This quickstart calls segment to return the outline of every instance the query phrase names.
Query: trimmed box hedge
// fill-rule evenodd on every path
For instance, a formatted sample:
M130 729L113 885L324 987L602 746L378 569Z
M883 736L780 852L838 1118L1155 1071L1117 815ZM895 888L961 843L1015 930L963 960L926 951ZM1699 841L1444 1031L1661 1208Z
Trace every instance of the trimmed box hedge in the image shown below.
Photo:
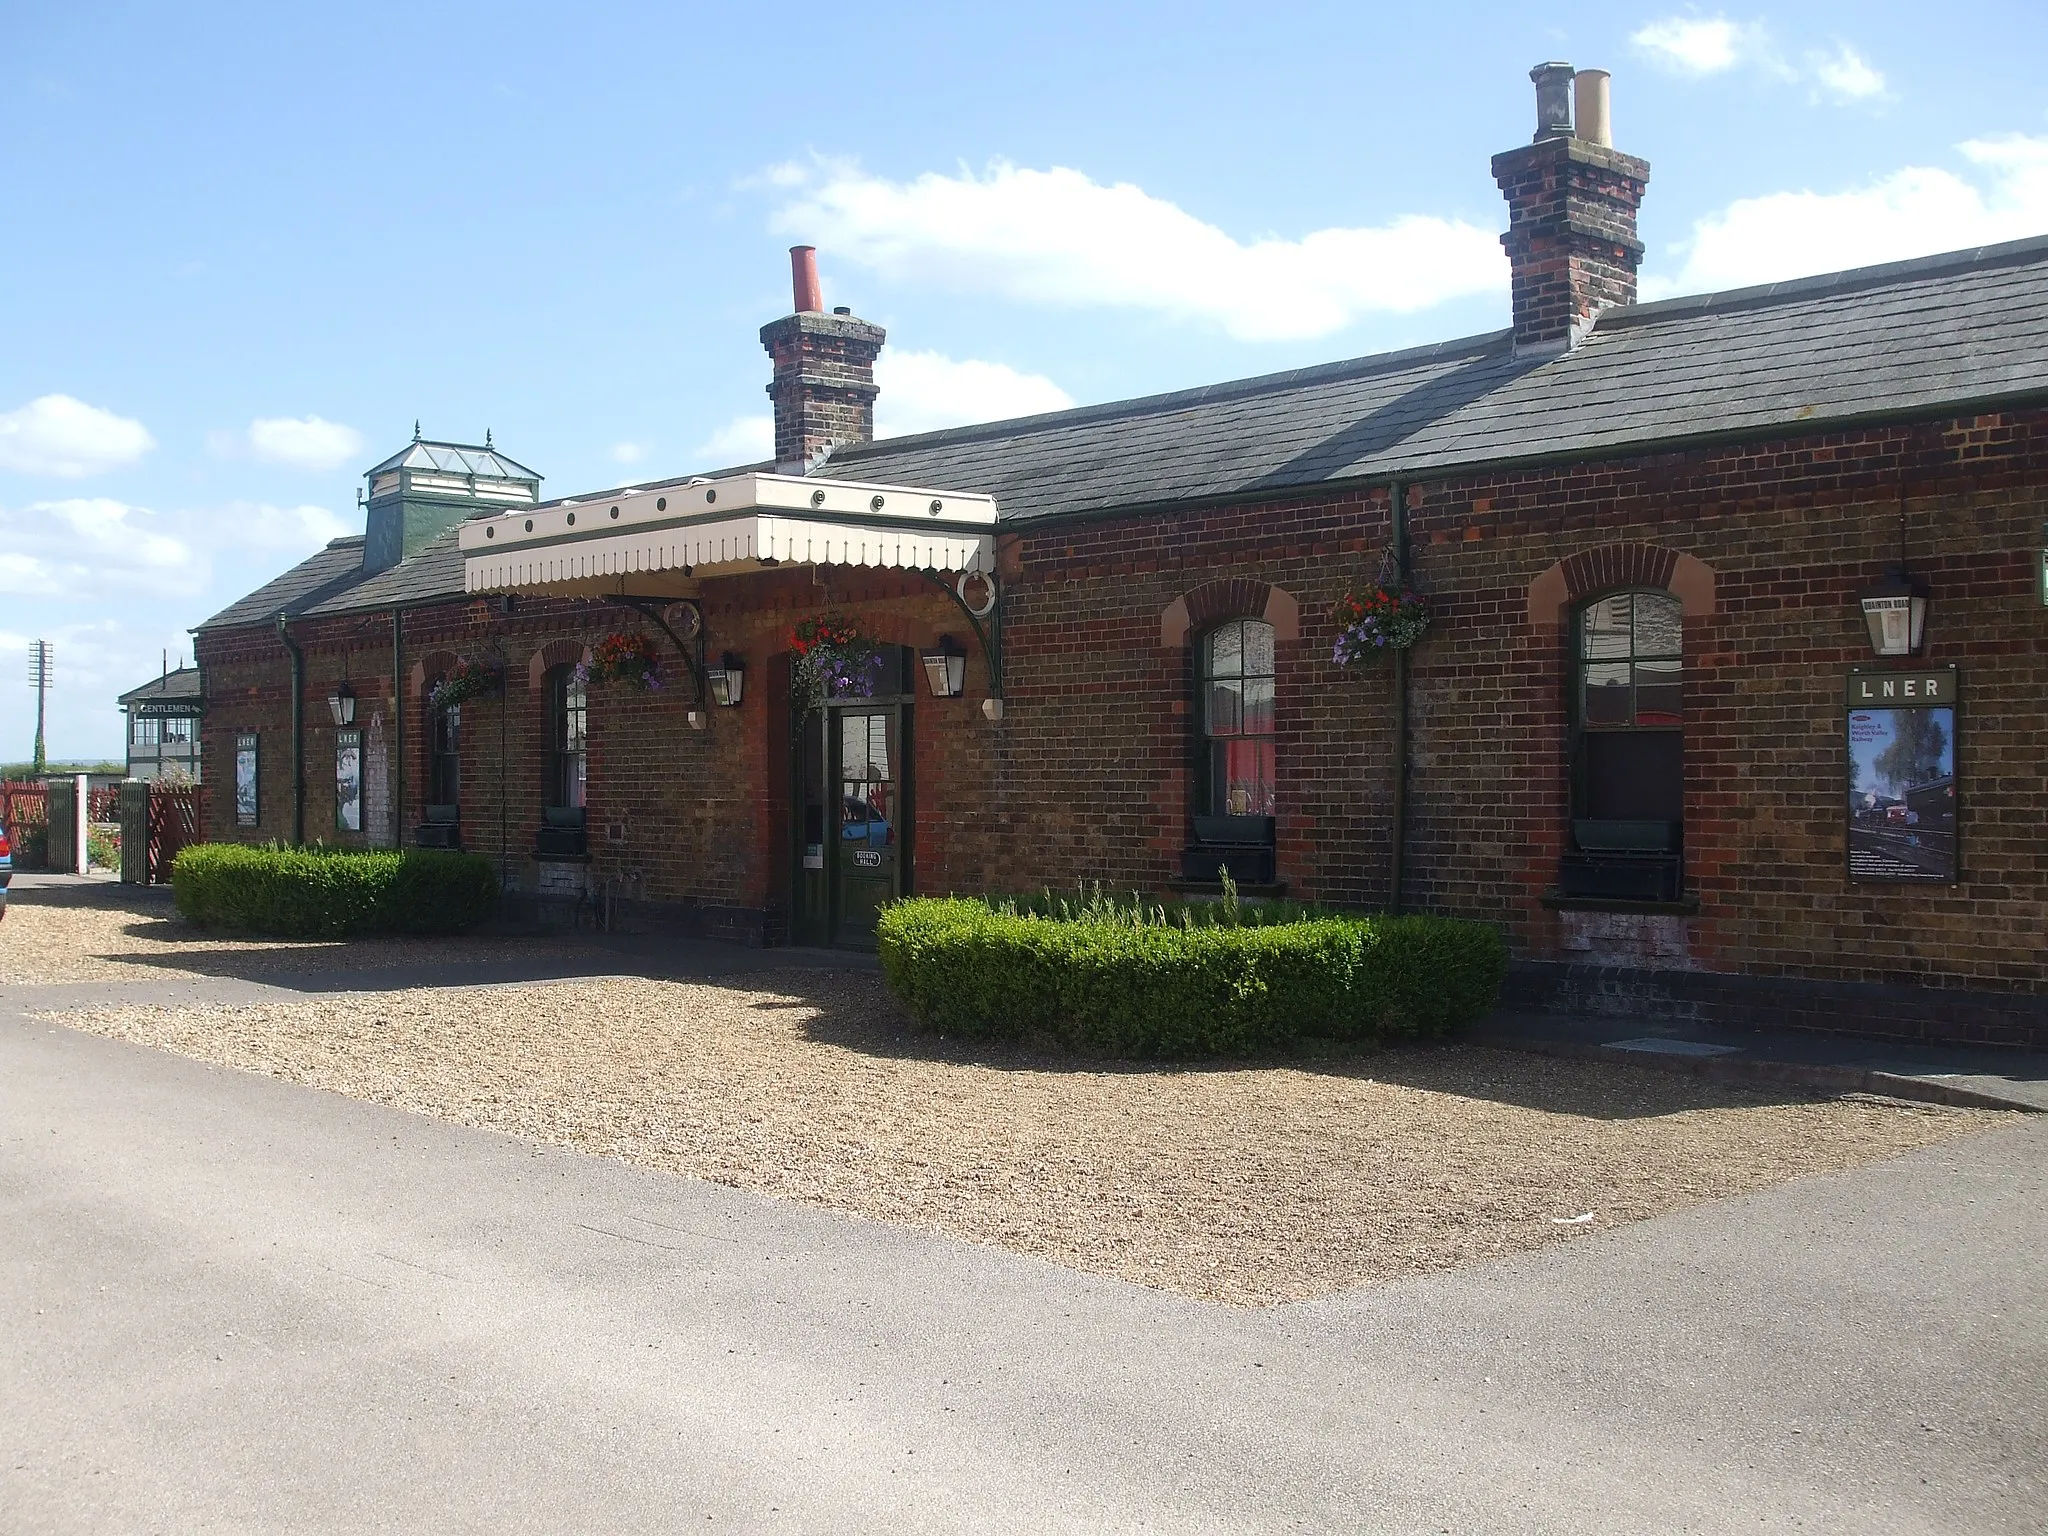
M1290 910L1282 921L1260 921L1255 907L1223 912L1094 904L1066 917L977 900L918 898L892 904L880 916L877 945L887 982L920 1022L941 1032L1000 1039L1045 1036L1084 1050L1134 1058L1253 1054L1293 1046L1306 1036L1360 1042L1436 1035L1484 1016L1493 1006L1507 968L1506 943L1490 924L1433 917L1365 917Z
M285 937L331 937L372 932L447 933L469 928L491 915L499 898L496 874L488 858L472 853L430 851L358 851L333 848L199 844L180 850L171 869L175 901L182 915L204 925Z

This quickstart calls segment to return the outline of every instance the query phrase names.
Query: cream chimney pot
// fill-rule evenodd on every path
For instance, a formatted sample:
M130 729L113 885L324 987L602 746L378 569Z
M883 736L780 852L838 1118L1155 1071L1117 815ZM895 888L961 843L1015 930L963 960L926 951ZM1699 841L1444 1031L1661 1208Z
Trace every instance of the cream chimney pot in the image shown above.
M1596 68L1576 70L1573 80L1574 108L1574 137L1604 148L1613 147L1610 113L1610 73Z

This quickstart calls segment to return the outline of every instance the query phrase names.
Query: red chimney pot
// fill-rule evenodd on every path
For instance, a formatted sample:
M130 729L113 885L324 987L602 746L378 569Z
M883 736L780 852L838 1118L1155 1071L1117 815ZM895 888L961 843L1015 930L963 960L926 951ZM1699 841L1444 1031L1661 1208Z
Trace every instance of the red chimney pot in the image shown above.
M815 246L800 245L790 248L794 305L795 312L820 312L823 308L821 290L817 271Z

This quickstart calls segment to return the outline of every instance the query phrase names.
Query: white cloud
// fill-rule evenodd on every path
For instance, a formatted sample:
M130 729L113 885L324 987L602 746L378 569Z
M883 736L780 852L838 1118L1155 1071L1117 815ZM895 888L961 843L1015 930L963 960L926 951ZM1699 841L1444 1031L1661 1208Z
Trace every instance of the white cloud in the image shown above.
M259 418L251 421L245 435L213 436L217 452L227 446L236 451L244 450L255 459L312 471L329 471L362 458L366 440L356 429L315 416L300 418Z
M1770 59L1768 37L1761 25L1739 23L1719 14L1709 17L1669 17L1649 23L1630 36L1631 43L1654 62L1676 72L1700 76L1722 73L1742 63Z
M876 402L877 436L897 436L1065 409L1074 403L1068 393L1046 376L1022 373L1000 363L977 360L956 361L935 352L884 352L876 362L876 379L880 392Z
M774 451L773 415L760 414L736 417L718 429L695 449L695 457L710 467L725 467L732 464L757 462L770 458Z
M190 638L179 627L168 627L159 634L135 633L117 619L103 618L83 623L37 624L33 635L0 630L0 678L13 684L5 715L8 730L0 745L0 755L26 760L32 747L34 723L33 689L27 685L26 659L31 638L47 639L52 645L53 685L49 698L48 756L54 761L121 757L122 716L115 706L116 695L157 676L166 659L173 667L190 658Z
M155 441L141 423L61 394L44 395L13 411L0 414L0 467L26 473L76 478L130 464L155 446Z
M109 498L72 498L32 504L20 510L0 509L0 540L6 547L0 562L0 590L28 597L98 600L112 590L139 589L161 594L194 593L205 575L205 565L189 542L154 526L155 512Z
M1133 308L1214 323L1241 340L1325 337L1372 313L1410 313L1461 296L1505 291L1509 274L1494 230L1432 216L1404 215L1381 227L1325 229L1292 240L1269 236L1246 243L1132 184L1101 185L1073 168L1025 169L997 161L984 173L926 174L908 182L889 182L843 162L822 162L794 177L787 166L774 172L798 194L773 216L776 229L801 235L901 282L941 282L956 289L1060 306Z
M1632 34L1630 42L1653 63L1675 73L1699 77L1721 74L1741 66L1783 83L1805 80L1812 85L1814 98L1844 104L1881 102L1890 96L1885 75L1849 43L1836 41L1830 49L1807 51L1801 68L1786 61L1762 22L1743 23L1719 14L1707 17L1676 16L1654 21Z
M1838 43L1832 53L1812 52L1807 57L1808 70L1820 93L1836 101L1846 103L1881 100L1889 95L1885 76L1846 43Z
M617 463L630 464L639 462L645 458L647 450L644 445L629 441L622 441L613 445L610 451L610 457Z
M1907 166L1862 189L1838 192L1790 191L1740 200L1696 223L1676 276L1644 282L1645 298L1736 287L1909 258L2048 233L2048 138L2016 134L1965 142L1957 148L1976 173L1969 177L1941 168Z
M331 539L363 531L359 524L348 522L328 508L312 504L285 506L262 502L235 501L228 504L219 515L224 525L233 528L237 538L253 546L304 555L325 546Z

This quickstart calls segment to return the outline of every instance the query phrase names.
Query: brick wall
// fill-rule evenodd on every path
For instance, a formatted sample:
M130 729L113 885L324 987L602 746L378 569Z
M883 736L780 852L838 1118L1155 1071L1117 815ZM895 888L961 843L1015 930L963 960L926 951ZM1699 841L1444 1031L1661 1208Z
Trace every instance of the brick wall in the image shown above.
M307 840L363 847L366 835L335 830L334 727L325 699L345 676L358 694L357 728L384 714L403 843L410 845L427 796L426 689L457 659L493 661L505 669L504 693L462 705L461 820L463 846L499 861L507 892L593 903L606 899L665 922L757 941L781 938L788 897L788 726L786 641L796 619L831 608L854 614L875 638L922 649L951 632L969 648L970 696L917 700L914 739L916 877L924 890L982 889L991 875L978 825L986 810L990 730L977 705L986 695L984 661L951 600L914 576L804 570L717 582L702 596L709 656L731 651L746 661L747 683L739 708L701 705L669 639L637 613L594 600L460 600L405 612L400 688L393 690L389 613L293 621L292 636L306 654L305 829ZM254 843L291 837L290 662L273 627L201 634L199 654L215 709L202 732L206 769L232 785L235 734L261 732L261 823L255 828L234 827L231 800L217 835ZM663 657L663 687L654 693L618 684L590 689L587 782L589 863L555 867L532 857L542 810L547 743L544 671L613 632L647 633ZM401 708L405 719L402 748L390 723ZM702 710L703 729L688 725L690 711Z
M1436 617L1413 659L1408 905L1501 922L1534 990L1585 1002L1617 975L1666 978L1664 1001L1697 1012L1715 974L1925 996L2033 997L2048 980L2043 699L2048 697L2048 627L2032 583L2048 498L2048 412L2028 411L1435 481L1409 494L1415 569ZM1016 890L1090 882L1159 890L1178 874L1197 747L1191 650L1204 624L1245 611L1278 622L1278 875L1297 896L1372 909L1389 900L1391 672L1345 673L1331 665L1331 607L1348 583L1374 576L1389 538L1384 488L1043 527L1005 538L1007 714L984 720L984 659L971 657L965 698L916 700L916 886L925 891ZM793 570L705 583L709 651L737 651L749 667L745 705L688 728L689 688L672 664L666 692L595 691L591 708L589 881L623 898L702 912L710 929L778 938L788 903L786 632L797 617L835 607L880 637L919 647L970 630L945 595L904 574ZM1567 622L1573 604L1619 583L1668 587L1684 603L1686 882L1698 911L1580 911L1545 904L1567 832ZM1933 589L1926 664L1961 667L1962 882L1955 887L1852 885L1845 876L1843 674L1872 663L1855 597L1897 555L1902 484L1911 566ZM532 656L644 623L603 603L520 599L508 614L493 603L455 602L405 616L407 663L498 648L509 666L507 697L465 705L463 824L467 845L504 858L510 888L534 890L544 701L529 684ZM276 635L262 628L204 637L207 776L228 785L234 732L263 730L263 838L289 832L286 668ZM344 666L361 695L391 699L388 615L295 624L308 656L307 833L331 827L332 735L323 700ZM421 712L409 701L403 805L416 822L425 784ZM1838 989L1828 1007L1869 1028L1871 1004ZM1941 1005L1899 1010L1934 1031Z

